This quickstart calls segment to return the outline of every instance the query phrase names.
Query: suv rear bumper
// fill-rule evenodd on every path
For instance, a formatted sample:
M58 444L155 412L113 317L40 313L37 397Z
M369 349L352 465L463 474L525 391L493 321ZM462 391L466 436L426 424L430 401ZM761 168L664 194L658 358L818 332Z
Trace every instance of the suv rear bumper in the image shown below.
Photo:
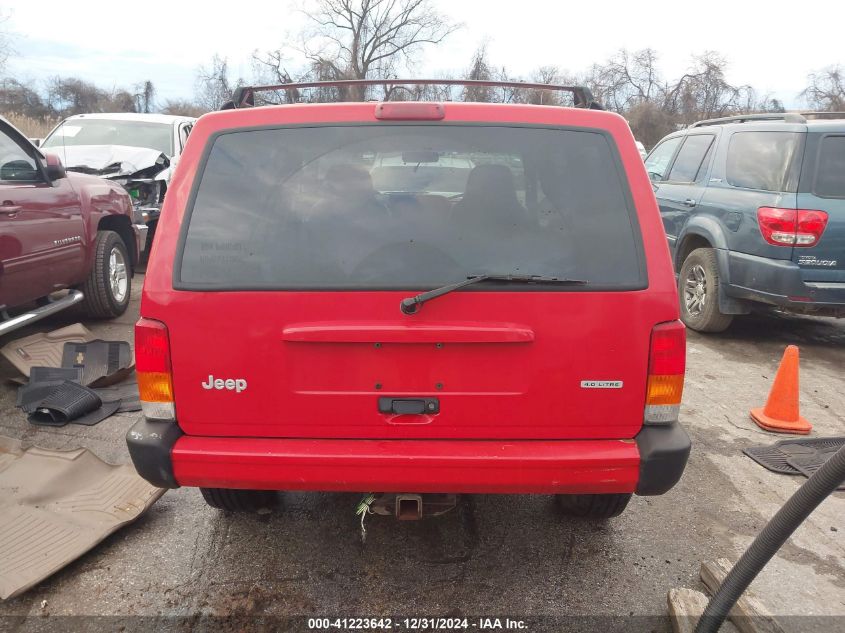
M835 316L845 316L845 282L805 282L801 267L789 260L778 260L735 252L728 252L729 282L727 293L730 297L760 302L793 310Z
M690 439L681 426L645 427L634 440L451 441L447 440L347 440L201 437L183 435L175 423L141 420L126 434L130 455L140 476L160 487L193 486L197 487L313 491L342 491L484 493L520 494L537 493L613 493L662 494L678 483L690 451Z

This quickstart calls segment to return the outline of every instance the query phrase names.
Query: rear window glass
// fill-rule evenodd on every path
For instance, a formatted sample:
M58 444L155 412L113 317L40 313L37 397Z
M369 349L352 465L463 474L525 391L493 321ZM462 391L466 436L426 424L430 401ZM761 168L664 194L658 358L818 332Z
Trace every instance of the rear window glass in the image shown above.
M789 183L788 178L794 155L799 143L800 134L789 132L737 132L732 135L728 151L726 175L729 183L736 187L764 190L778 192L795 191L795 183Z
M814 193L820 196L832 198L845 198L845 136L826 136L822 141L818 157Z
M380 125L268 129L225 133L215 139L200 179L184 240L177 288L199 289L373 289L434 287L481 274L529 274L584 279L593 287L629 288L646 286L640 239L628 190L608 138L597 132L513 127L427 125Z

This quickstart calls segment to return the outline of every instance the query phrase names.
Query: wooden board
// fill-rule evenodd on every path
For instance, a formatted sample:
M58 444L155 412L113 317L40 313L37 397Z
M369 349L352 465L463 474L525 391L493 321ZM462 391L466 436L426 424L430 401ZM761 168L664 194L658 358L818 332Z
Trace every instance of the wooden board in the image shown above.
M762 603L754 594L747 591L739 599L728 616L741 633L785 633L784 630ZM715 594L733 566L728 559L720 558L715 561L702 563L700 570L701 579L711 593Z
M670 589L667 596L668 608L674 633L693 633L697 623L709 600L707 596L698 591L686 588Z

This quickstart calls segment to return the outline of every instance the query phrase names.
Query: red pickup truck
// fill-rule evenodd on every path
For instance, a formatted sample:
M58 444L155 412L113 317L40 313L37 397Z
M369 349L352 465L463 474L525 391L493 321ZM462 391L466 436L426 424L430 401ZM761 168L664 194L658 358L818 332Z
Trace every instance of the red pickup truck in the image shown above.
M132 202L126 191L117 184L92 176L66 172L56 156L43 153L9 123L0 117L0 335L80 302L86 313L94 317L113 317L121 315L126 309L130 300L131 279L138 256L140 235L132 222ZM13 314L14 310L35 302L39 305L34 309ZM52 294L65 288L70 291L58 299Z

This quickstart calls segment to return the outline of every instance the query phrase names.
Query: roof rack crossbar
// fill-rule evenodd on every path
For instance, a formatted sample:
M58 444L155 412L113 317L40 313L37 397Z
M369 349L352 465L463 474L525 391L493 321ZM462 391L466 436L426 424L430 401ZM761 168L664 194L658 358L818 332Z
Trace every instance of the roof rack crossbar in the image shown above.
M269 85L245 86L238 87L234 92L231 101L224 105L222 109L229 109L254 106L254 93L294 90L310 88L338 88L358 86L419 86L430 85L517 88L569 92L573 95L575 107L594 109L604 109L593 97L591 90L584 86L574 86L512 81L463 80L449 79L355 79L349 80L299 82Z
M806 119L802 114L794 113L758 113L756 114L737 115L704 120L695 122L690 125L690 128L727 123L737 123L759 121L783 121L787 123L807 123Z
M808 119L820 120L829 119L841 119L845 118L845 112L825 111L810 111L806 112L801 112L801 115Z

